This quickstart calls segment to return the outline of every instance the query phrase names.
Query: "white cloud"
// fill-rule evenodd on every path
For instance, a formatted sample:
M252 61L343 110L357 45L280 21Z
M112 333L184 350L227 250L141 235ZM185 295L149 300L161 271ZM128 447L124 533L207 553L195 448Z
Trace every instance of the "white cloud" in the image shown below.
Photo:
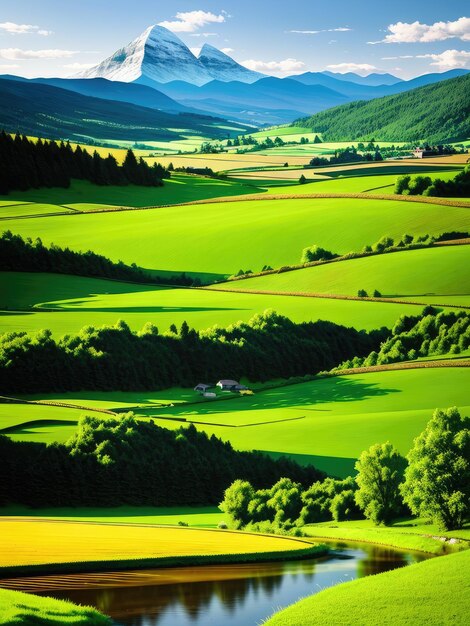
M67 58L79 53L78 51L74 51L57 49L29 50L25 50L17 48L4 48L0 50L0 58L10 60L19 60L42 59L50 59Z
M305 67L305 63L301 61L291 58L290 58L279 61L268 61L268 62L257 60L247 60L242 62L242 65L252 70L272 74L277 74L283 76L291 74L303 69Z
M176 20L174 21L163 21L158 24L174 32L182 32L191 33L210 23L221 23L225 22L225 14L216 15L213 13L200 10L194 10L196 11L183 12L179 12L175 14Z
M45 30L36 25L24 24L19 24L11 22L4 22L0 24L0 31L4 31L13 35L20 34L36 34L44 36L52 35L52 31Z
M232 48L228 47L224 48L221 48L221 51L226 54L229 54L234 52L236 51Z
M327 66L328 69L341 73L353 72L361 74L367 74L378 70L378 68L372 65L368 64L360 64L350 62L352 63L348 63L332 64Z
M432 59L431 66L436 66L440 69L447 70L458 68L463 68L470 69L470 51L460 51L453 49L455 50L447 50L439 54L431 54L417 55L417 58L428 59Z
M202 33L191 33L190 36L195 37L202 37L206 38L211 37L216 37L220 36L216 33L210 32L204 32Z
M64 64L63 67L68 69L77 70L83 70L88 69L95 66L97 64L91 63L87 63L73 62L75 63Z
M351 28L345 27L339 27L335 28L328 29L314 30L291 30L286 32L297 34L317 34L325 32L348 32L352 30Z
M367 42L370 44L385 43L406 43L443 41L452 38L458 38L464 41L470 41L470 18L462 17L454 21L442 22L436 22L430 25L421 23L418 20L412 23L400 22L395 23L388 26L388 33L382 41Z
M0 70L6 70L18 68L21 67L17 64L0 64Z
M410 59L415 57L412 55L401 55L399 56L393 56L385 57L381 57L381 60L391 60L406 59Z

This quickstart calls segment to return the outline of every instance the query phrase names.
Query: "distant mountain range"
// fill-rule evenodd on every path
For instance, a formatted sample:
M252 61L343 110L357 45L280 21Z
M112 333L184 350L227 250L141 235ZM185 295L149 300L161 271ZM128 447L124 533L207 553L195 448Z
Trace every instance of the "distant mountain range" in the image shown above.
M24 121L39 126L39 112L44 118L44 130L60 129L59 136L70 136L66 118L69 112L73 121L73 134L82 133L81 128L97 125L93 118L87 118L80 126L78 110L73 113L66 108L74 103L73 97L61 94L57 103L43 98L44 90L34 91L33 86L48 86L90 98L111 101L110 114L120 116L124 110L116 108L119 103L146 109L128 113L136 123L133 130L125 123L134 138L141 132L148 139L150 132L143 132L144 120L151 116L150 128L159 128L159 137L165 127L163 114L215 116L245 127L284 124L350 102L371 100L405 92L427 85L444 81L468 74L470 70L458 69L442 73L428 74L406 81L389 74L374 73L364 77L353 73L341 74L330 72L308 72L282 79L264 75L247 69L213 46L205 44L197 56L172 32L161 26L152 26L130 43L99 64L73 78L46 78L26 79L9 75L1 77L5 80L24 83L24 89L8 87L15 92L12 98L20 98L27 94L39 93L39 101L23 102L20 110L25 112ZM0 118L22 120L4 98L6 109L1 114ZM109 137L118 130L101 128L98 135L89 132L91 137ZM181 128L181 117L176 125L174 118L167 128ZM105 109L98 107L104 123L106 119ZM202 125L195 119L190 128L198 128ZM92 109L98 105L82 101ZM55 109L63 105L59 116ZM65 124L61 129L60 120Z
M94 78L98 77L125 82L137 81L145 84L164 83L176 80L183 80L200 86L212 80L227 82L235 80L250 83L264 76L242 66L220 50L208 44L203 46L197 58L181 39L164 27L156 25L148 28L137 38L98 65L81 73L76 77L87 78Z
M465 75L397 94L368 101L359 101L350 103L321 112L307 118L297 120L293 126L310 127L314 132L322 133L325 140L332 141L374 140L379 141L407 141L417 143L428 141L433 143L462 141L470 139L470 73Z
M207 115L198 115L189 112L169 113L131 103L93 97L51 85L38 82L4 78L0 78L0 128L10 131L48 138L63 138L87 143L91 140L102 141L167 141L179 139L183 136L174 129L182 129L186 135L190 131L203 137L227 138L226 121ZM232 124L232 134L241 134L247 131L248 126Z

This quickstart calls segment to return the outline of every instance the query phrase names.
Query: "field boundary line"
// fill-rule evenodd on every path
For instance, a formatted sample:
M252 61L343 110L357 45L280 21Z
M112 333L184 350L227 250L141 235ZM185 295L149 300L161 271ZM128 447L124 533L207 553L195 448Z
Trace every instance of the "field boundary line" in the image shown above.
M453 367L457 367L461 368L470 367L470 359L455 360L449 359L440 360L436 359L437 360L409 362L402 362L379 365L353 368L349 368L342 370L333 370L329 372L321 374L322 377L335 377L345 375L365 374L370 373L386 371L392 371L410 369L423 369L430 368Z
M21 404L45 406L50 406L60 408L68 408L86 411L98 412L108 414L116 417L118 414L108 409L88 407L82 405L70 404L62 402L57 402L50 400L28 400L5 396L0 396L0 403L5 404Z
M464 309L470 309L470 305L463 305L419 302L410 300L404 300L389 298L362 297L350 295L326 294L306 292L285 292L265 290L231 289L227 289L211 287L197 287L197 289L208 291L217 291L231 293L238 293L262 295L317 298L339 300L398 304L402 304L425 307L428 306Z

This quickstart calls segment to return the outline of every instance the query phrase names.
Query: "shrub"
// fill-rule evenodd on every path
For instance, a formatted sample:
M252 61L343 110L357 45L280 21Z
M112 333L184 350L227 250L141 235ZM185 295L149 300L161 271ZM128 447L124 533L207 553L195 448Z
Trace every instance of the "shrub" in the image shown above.
M333 259L338 257L338 255L321 247L317 245L313 245L309 247L304 248L301 259L301 263L305 263L317 261L324 261Z

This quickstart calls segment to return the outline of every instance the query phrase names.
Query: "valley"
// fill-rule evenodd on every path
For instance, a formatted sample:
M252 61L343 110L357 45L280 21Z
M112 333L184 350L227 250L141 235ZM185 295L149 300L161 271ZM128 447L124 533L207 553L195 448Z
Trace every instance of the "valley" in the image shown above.
M0 48L0 184L0 625L155 626L310 626L314 624L416 626L465 623L469 550L470 224L470 71L465 51L430 52L434 41L467 40L467 18L429 23L434 10L419 1L420 23L401 22L396 9L386 8L390 25L358 9L364 24L374 21L367 44L356 44L367 64L347 63L336 38L353 43L361 32L355 13L341 0L333 0L345 26L324 19L331 7L304 7L306 31L290 9L269 6L270 21L240 21L241 4L215 14L210 10L163 11L158 24L147 9L115 6L105 30L101 11L62 49L56 31L41 31L39 16L0 24L0 41L51 37L50 49ZM228 27L236 24L238 44ZM315 62L300 61L315 52Z

